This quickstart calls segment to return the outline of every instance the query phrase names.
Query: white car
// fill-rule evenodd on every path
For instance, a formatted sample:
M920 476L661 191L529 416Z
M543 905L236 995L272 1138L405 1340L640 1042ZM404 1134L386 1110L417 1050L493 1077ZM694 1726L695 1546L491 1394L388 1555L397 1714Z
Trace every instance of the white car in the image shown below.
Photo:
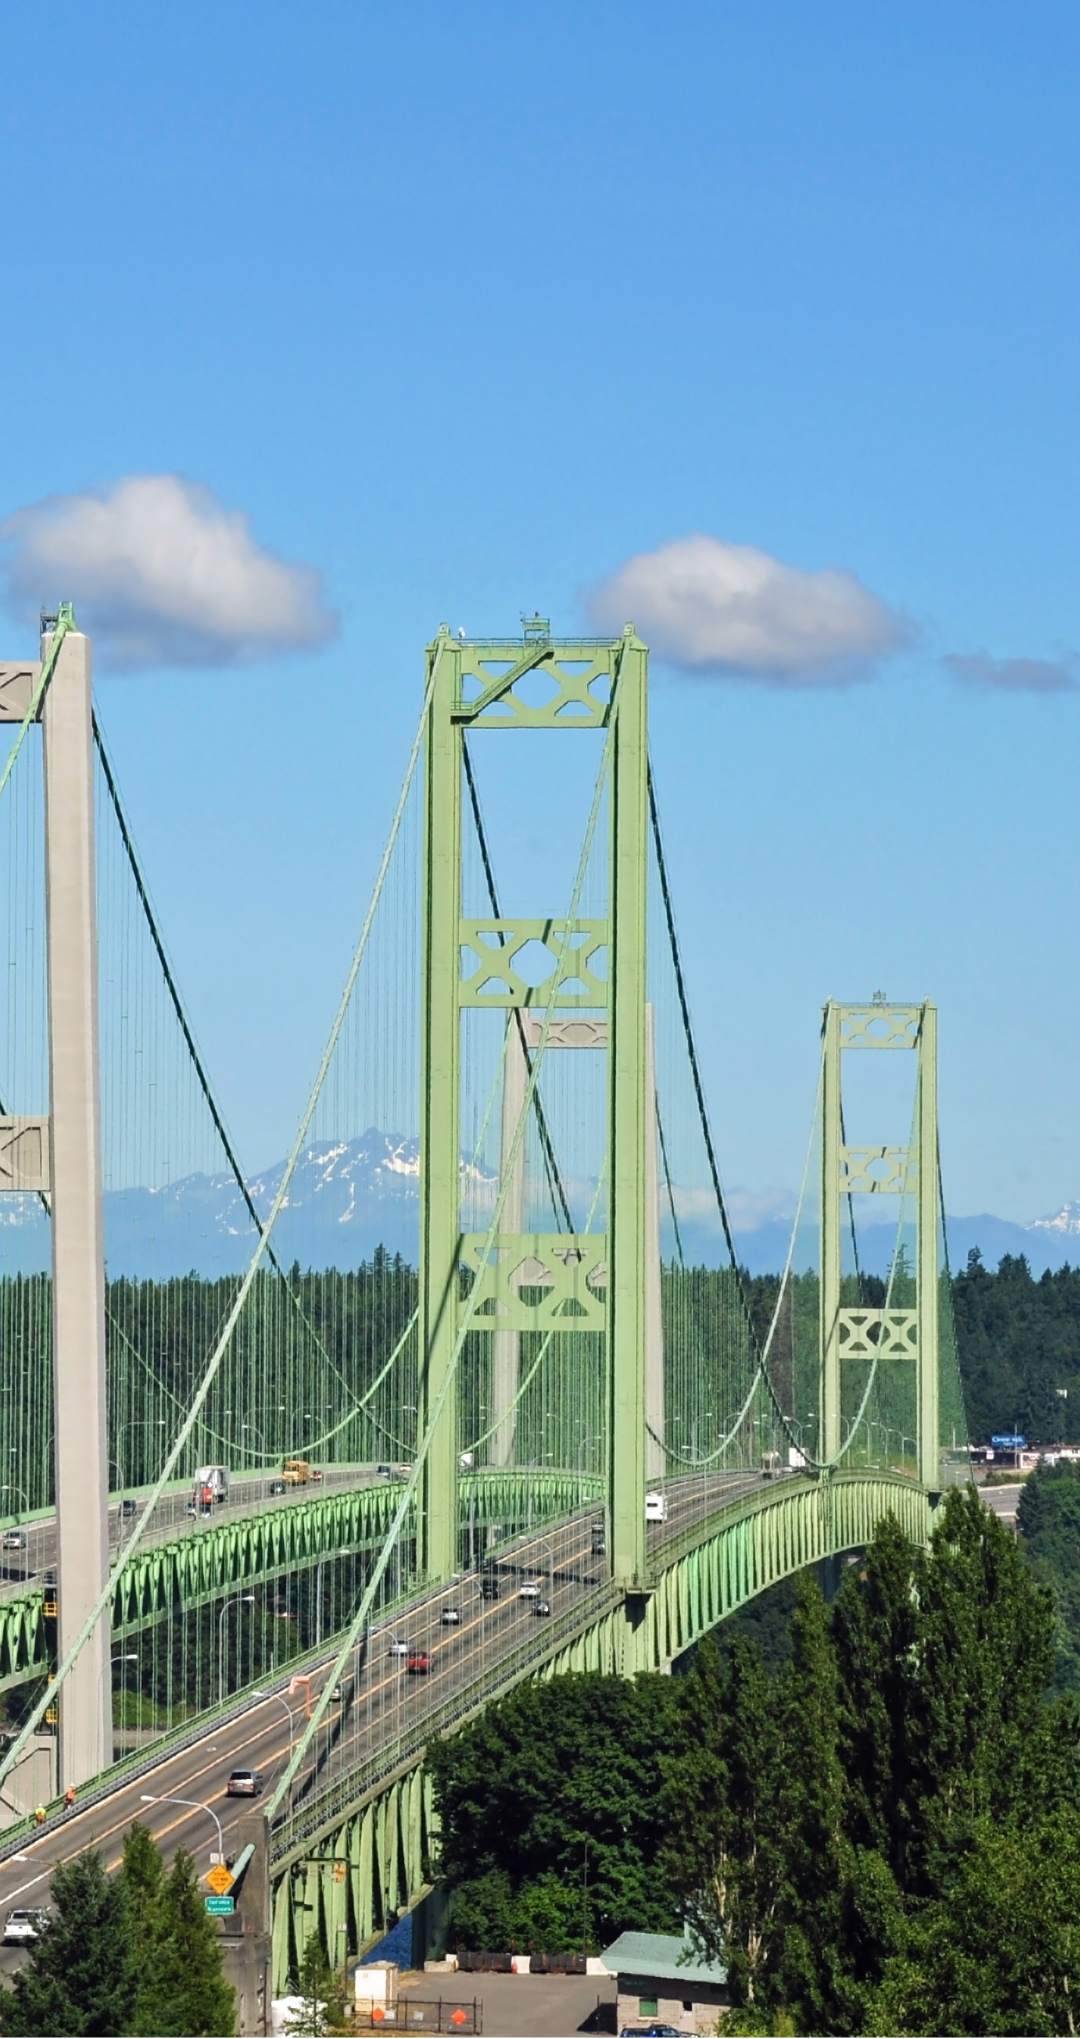
M646 1492L645 1499L645 1522L664 1522L667 1518L667 1503L666 1496L661 1492Z
M441 1623L448 1626L460 1624L460 1610L455 1606L448 1606L443 1608L441 1616Z
M26 1531L18 1528L6 1530L3 1537L3 1550L8 1551L17 1551L25 1549L28 1541Z
M527 1581L520 1586L518 1597L524 1600L537 1600L540 1596L540 1585L538 1581Z
M388 1649L389 1656L396 1658L407 1658L411 1653L412 1646L407 1640L391 1638Z
M8 1912L3 1935L3 1944L8 1945L28 1944L36 1940L41 1930L50 1921L48 1912L41 1909L16 1909Z

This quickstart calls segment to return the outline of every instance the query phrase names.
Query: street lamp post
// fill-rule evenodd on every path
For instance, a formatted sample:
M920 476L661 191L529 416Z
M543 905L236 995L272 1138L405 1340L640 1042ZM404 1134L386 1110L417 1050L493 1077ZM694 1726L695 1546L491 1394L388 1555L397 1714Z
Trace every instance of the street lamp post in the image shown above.
M224 1695L224 1623L231 1606L254 1605L255 1597L252 1593L225 1601L219 1617L219 1685L218 1700L219 1706L223 1703Z
M139 1794L142 1803L161 1803L182 1806L204 1811L214 1822L217 1832L219 1845L218 1860L224 1862L224 1851L223 1832L220 1819L212 1807L202 1801L196 1801L183 1798L165 1795Z

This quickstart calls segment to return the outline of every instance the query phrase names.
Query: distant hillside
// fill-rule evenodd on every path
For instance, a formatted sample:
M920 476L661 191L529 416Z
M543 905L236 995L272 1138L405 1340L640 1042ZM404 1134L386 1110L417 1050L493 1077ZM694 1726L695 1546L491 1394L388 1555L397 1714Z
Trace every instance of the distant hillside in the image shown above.
M417 1141L370 1128L357 1139L312 1144L302 1155L274 1233L275 1252L285 1264L355 1270L380 1244L416 1264L419 1232L419 1154ZM192 1175L161 1188L107 1192L105 1202L108 1274L160 1279L194 1270L209 1276L242 1271L248 1263L254 1239L252 1224L232 1175ZM989 1215L948 1219L949 1258L954 1273L964 1268L970 1248L978 1246L985 1266L994 1267L1004 1255L1024 1255L1034 1274L1080 1262L1080 1204L1068 1204L1056 1215L1023 1226ZM36 1198L10 1195L0 1198L0 1272L36 1272L48 1266L48 1223ZM790 1221L774 1219L734 1233L739 1260L755 1275L780 1271L788 1253ZM724 1257L718 1224L702 1222L697 1199L686 1199L691 1208L680 1219L683 1250L687 1261L715 1264ZM886 1275L896 1236L893 1224L860 1227L860 1257L866 1271ZM252 1199L262 1215L268 1214L282 1178L284 1161L248 1180ZM809 1236L799 1266L808 1265L815 1249ZM665 1230L664 1252L672 1247Z

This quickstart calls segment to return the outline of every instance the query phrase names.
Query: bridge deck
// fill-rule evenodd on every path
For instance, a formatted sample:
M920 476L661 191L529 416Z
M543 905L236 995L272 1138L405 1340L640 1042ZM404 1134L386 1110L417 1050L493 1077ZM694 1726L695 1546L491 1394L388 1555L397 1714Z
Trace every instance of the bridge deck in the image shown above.
M362 1660L344 1688L344 1705L332 1707L317 1752L297 1783L289 1825L317 1832L335 1816L345 1788L350 1798L398 1766L415 1761L433 1735L476 1710L487 1695L543 1664L560 1642L616 1596L606 1579L603 1559L592 1554L592 1530L600 1511L590 1508L522 1538L500 1557L501 1595L497 1602L481 1601L478 1573L470 1573L382 1620L372 1630ZM124 1832L133 1819L144 1820L169 1854L180 1844L193 1850L202 1870L216 1841L206 1812L144 1802L144 1794L192 1796L212 1803L222 1822L227 1852L234 1848L236 1822L251 1801L223 1796L229 1771L244 1764L262 1770L268 1790L289 1757L292 1739L281 1698L290 1680L280 1679L261 1688L276 1696L244 1702L177 1746L152 1747L87 1789L71 1813L54 1813L40 1831L18 1826L0 1845L0 1909L46 1881L54 1866L90 1844L101 1847L108 1865L118 1860ZM763 1483L753 1474L708 1474L668 1485L668 1521L649 1526L650 1547L660 1552L722 1509L736 1506ZM430 1652L432 1668L427 1675L409 1675L402 1658L389 1656L390 1638L402 1637ZM518 1591L525 1580L539 1579L554 1612L538 1618ZM334 1659L330 1647L290 1671L310 1675L317 1694ZM305 1700L300 1692L288 1702L299 1735ZM442 1610L458 1606L460 1625L443 1626Z

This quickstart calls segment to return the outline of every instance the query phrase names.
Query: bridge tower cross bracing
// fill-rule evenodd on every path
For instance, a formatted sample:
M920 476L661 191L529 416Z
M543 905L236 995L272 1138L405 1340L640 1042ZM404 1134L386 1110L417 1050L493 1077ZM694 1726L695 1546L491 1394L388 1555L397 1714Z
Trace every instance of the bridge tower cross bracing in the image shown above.
M603 1022L587 1045L607 1047L607 1233L583 1238L499 1232L492 1265L479 1265L477 1277L496 1302L496 1316L473 1318L473 1328L499 1340L493 1389L498 1395L495 1461L509 1451L508 1375L515 1355L511 1335L538 1327L537 1310L520 1296L513 1275L524 1265L576 1264L574 1329L602 1330L607 1344L609 1558L613 1576L630 1593L648 1590L644 1524L648 1233L647 1162L646 921L648 857L647 652L630 627L615 641L553 639L537 618L521 640L457 641L444 628L427 652L431 696L425 746L421 1092L420 1317L420 1429L430 1421L453 1358L460 1320L459 1266L486 1241L461 1233L461 1014L468 1007L499 1008L523 1018L526 1046L539 1040L538 1007L547 1008L552 983L529 987L515 974L512 957L527 941L543 940L556 957L552 1027L579 1011ZM465 732L593 729L610 735L607 922L468 919L462 915L462 775ZM450 1393L434 1431L424 1471L419 1518L420 1570L431 1579L448 1578L457 1567L456 1412ZM536 671L551 682L550 698L537 706L514 691L519 680ZM520 1226L514 1182L502 1210ZM588 958L606 950L606 975L593 976ZM480 960L470 975L461 961L471 950ZM511 1098L521 1090L520 1073L510 1069ZM560 995L559 986L572 980L583 988Z
M933 1003L897 1004L879 995L863 1004L826 1003L823 1019L820 1341L821 1363L821 1458L827 1464L837 1463L842 1446L842 1369L844 1360L914 1363L917 1372L917 1477L932 1495L942 1486L939 1428L939 1187L937 1107L937 1011ZM914 1308L905 1299L879 1309L844 1306L841 1254L845 1200L854 1194L876 1194L913 1198L916 1229ZM913 1138L911 1146L854 1146L845 1142L842 1095L843 1055L854 1050L913 1051L917 1057Z

